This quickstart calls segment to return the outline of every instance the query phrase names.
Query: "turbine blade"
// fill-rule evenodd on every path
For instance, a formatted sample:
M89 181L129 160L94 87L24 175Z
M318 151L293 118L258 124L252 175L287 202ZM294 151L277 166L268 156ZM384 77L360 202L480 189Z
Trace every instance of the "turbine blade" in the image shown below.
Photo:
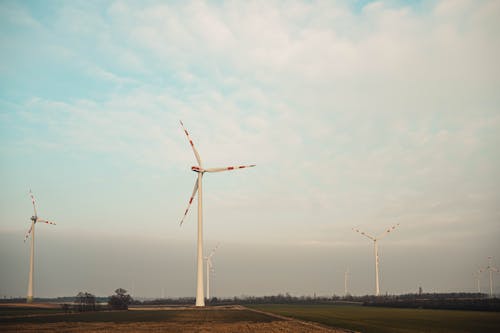
M34 216L37 216L37 214L35 200L34 196L30 188L29 196L30 195L32 202L34 210Z
M41 219L37 219L37 222L40 222L53 225L56 225L56 223L51 221Z
M198 188L198 179L196 179L192 195L189 200L188 205L185 211L184 215L181 220L180 225L182 225L187 214L189 210L191 204L195 195L196 195Z
M396 227L400 225L398 222L397 224L390 227L381 234L378 238L379 239L385 236L389 233L393 231Z
M364 236L374 241L375 241L375 238L372 236L358 229L354 228L352 230L358 233L359 233Z
M218 247L219 247L220 243L217 243L217 244L212 250L208 257L207 257L211 264L211 259Z
M199 154L195 147L193 142L183 124L181 120L180 123L189 141L194 153L199 166L201 167L202 166L202 162Z
M232 166L220 168L209 168L204 170L207 172L216 172L229 171L239 169L247 168L251 167L255 167L257 165L245 165L243 166Z
M26 241L31 233L33 226L33 224L32 224L26 234L24 239L24 243Z

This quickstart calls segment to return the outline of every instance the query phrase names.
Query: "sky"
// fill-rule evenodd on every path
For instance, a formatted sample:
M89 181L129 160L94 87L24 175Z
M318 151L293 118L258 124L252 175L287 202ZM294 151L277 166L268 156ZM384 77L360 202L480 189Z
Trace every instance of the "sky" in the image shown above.
M493 265L500 267L500 65L500 2L464 0L434 1L312 1L1 1L0 6L0 297L26 296L29 265L29 242L22 243L33 213L28 191L35 194L39 216L57 222L56 226L36 224L35 297L72 296L83 290L105 297L121 286L137 297L194 296L196 284L196 202L183 225L179 226L196 178L190 167L197 163L178 120L186 125L206 167L257 164L255 168L205 175L203 186L205 252L220 244L214 257L213 296L267 295L287 292L293 295L343 295L345 270L350 270L349 292L356 295L375 293L373 242L352 230L356 227L374 236L399 223L379 244L381 293L435 292L477 291L473 273L488 264L488 256L493 256ZM500 274L494 274L494 291L500 294ZM482 290L488 289L488 275L481 275Z

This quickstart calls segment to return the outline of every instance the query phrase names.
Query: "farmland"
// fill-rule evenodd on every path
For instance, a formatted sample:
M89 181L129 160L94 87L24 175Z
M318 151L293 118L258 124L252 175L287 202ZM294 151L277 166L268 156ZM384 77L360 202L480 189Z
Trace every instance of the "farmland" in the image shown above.
M299 332L344 332L348 330L370 333L386 332L391 333L436 332L498 332L500 327L500 312L415 309L404 309L350 305L308 304L257 304L246 307L236 305L205 307L207 308L160 306L139 306L127 311L104 311L76 313L66 313L56 305L29 306L21 304L17 306L0 306L0 332L50 332L54 331L75 332L107 332L111 331L136 332Z
M433 332L449 333L474 332L500 332L500 313L496 312L462 311L449 310L403 309L359 306L355 305L288 305L266 304L264 305L253 305L248 307L302 320L315 322L334 327L339 327L369 333L379 333L383 332L394 333Z
M0 309L0 332L51 332L55 331L74 332L107 332L111 331L122 332L249 332L325 332L343 332L339 330L335 330L315 325L273 316L257 312L238 306L214 307L198 309L192 307L180 308L150 308L125 311L108 311L77 313L66 313L55 310L19 307L15 309L4 307Z

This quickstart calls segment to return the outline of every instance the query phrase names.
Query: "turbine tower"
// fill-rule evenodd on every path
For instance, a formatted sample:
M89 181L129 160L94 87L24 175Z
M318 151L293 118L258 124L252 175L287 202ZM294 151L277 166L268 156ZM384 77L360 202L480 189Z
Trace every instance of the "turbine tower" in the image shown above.
M28 287L27 296L27 303L32 303L33 301L34 290L33 286L34 278L34 257L35 235L35 224L39 222L53 225L57 224L48 220L40 219L37 215L35 200L34 196L30 188L29 196L30 195L33 204L34 214L31 218L31 225L28 231L25 236L24 241L25 243L31 233L31 239L30 262L30 266Z
M187 214L194 197L198 192L198 221L197 244L197 283L196 306L204 306L203 269L203 248L202 217L203 219L202 210L202 178L205 172L209 173L227 171L246 168L255 166L256 165L234 166L218 168L211 168L203 169L202 162L200 156L194 145L194 144L189 135L181 120L180 122L182 127L192 148L198 164L197 166L192 166L191 170L198 173L197 179L194 186L193 192L183 217L180 222L181 226Z
M492 258L490 255L488 258L488 266L485 268L483 269L489 271L489 275L490 291L490 297L493 297L493 286L492 273L495 272L499 272L498 268L492 266Z
M209 302L210 299L210 272L213 272L214 270L213 265L212 258L215 253L216 249L219 247L220 243L219 242L216 246L206 258L205 256L206 264L206 284L207 286L206 297Z
M377 296L379 296L380 292L379 285L379 264L378 245L378 241L386 235L392 231L398 226L399 226L399 223L395 225L391 227L390 227L377 237L372 236L358 229L353 228L353 230L368 238L374 242L375 267L376 289L375 291Z
M344 274L344 295L347 296L348 294L348 279L350 274L349 269L348 267Z

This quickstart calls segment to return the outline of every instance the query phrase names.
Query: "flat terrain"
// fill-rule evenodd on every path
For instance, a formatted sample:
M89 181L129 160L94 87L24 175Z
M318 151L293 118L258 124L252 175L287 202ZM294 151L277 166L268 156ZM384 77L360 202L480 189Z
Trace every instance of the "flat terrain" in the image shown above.
M500 312L463 311L451 310L403 309L359 306L354 305L271 305L253 305L249 307L263 311L307 321L315 322L334 327L339 327L367 333L379 333L383 332L394 333L435 332L446 333L479 332L500 332Z
M0 331L5 332L223 332L236 332L240 333L253 332L295 332L312 333L343 332L343 330L336 330L313 323L305 323L297 320L271 315L237 306L197 308L192 307L180 308L140 308L127 311L109 311L78 313L65 313L55 307L25 307L19 305L15 307L0 306Z

